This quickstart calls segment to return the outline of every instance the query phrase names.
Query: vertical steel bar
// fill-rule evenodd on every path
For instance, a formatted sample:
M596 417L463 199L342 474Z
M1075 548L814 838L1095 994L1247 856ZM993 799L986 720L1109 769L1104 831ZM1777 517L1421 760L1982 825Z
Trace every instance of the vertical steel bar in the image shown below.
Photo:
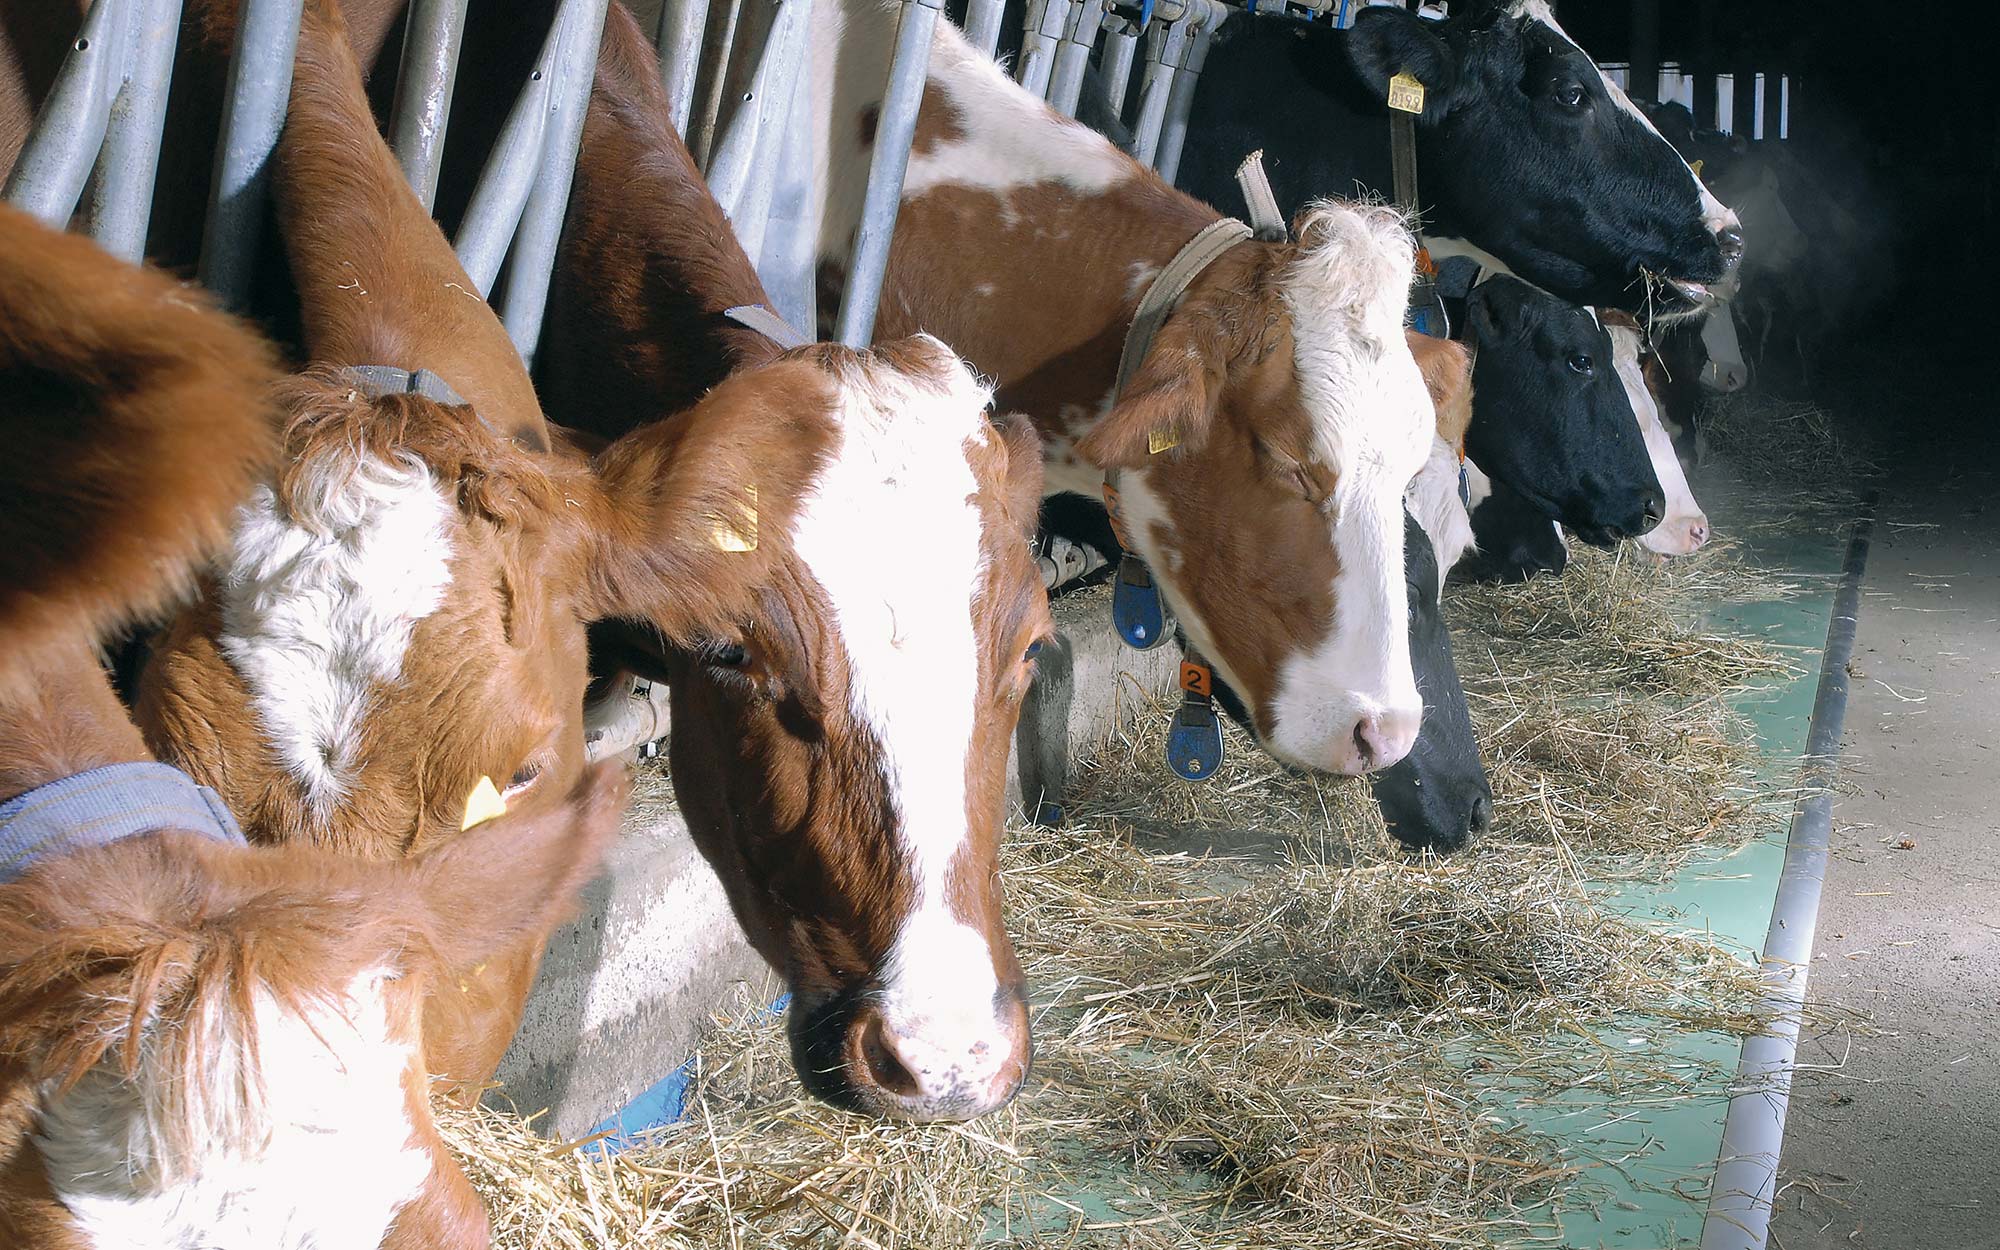
M4 199L59 229L67 227L101 148L119 86L124 58L119 55L123 38L120 0L95 0L57 75L4 186Z
M801 76L811 0L780 0L748 89L749 98L730 121L719 139L706 178L747 254L756 258L760 254L776 176L775 153L795 95L790 86Z
M1038 98L1046 98L1055 58L1074 0L1029 0L1024 23L1024 37L1015 79Z
M1105 6L1104 0L1080 0L1070 5L1064 37L1055 54L1047 99L1053 108L1065 116L1072 117L1076 115L1091 50L1102 29Z
M562 33L565 29L564 12L559 12L496 142L473 193L454 245L459 261L481 294L489 297L534 188L541 162L551 114L550 97L554 88Z
M1146 36L1146 67L1142 83L1138 117L1134 125L1130 154L1150 166L1154 163L1178 66L1182 61L1188 38L1185 21L1156 22Z
M181 0L138 0L130 16L126 83L116 96L91 184L87 190L90 233L108 252L134 262L144 256L182 5Z
M934 28L944 0L902 0L896 43L878 121L862 217L858 226L837 325L839 341L855 348L867 346L872 339L881 290L886 272L908 159L926 83Z
M721 23L711 23L706 32L699 62L715 67L699 97L683 137L698 167L707 171L721 116L729 67L745 0L723 0L726 7Z
M269 160L281 131L288 103L303 0L245 0L240 15L226 89L217 159L206 220L198 277L231 308L241 310L246 304L262 232L269 177Z
M406 33L389 127L390 142L409 181L427 210L433 205L454 89L468 0L414 0L408 12Z
M565 0L557 25L561 31L540 164L512 249L502 319L522 359L532 366L546 308L547 298L592 86L608 0Z
M1005 0L968 0L968 4L964 32L968 40L988 58L995 56L1004 14Z
M1228 14L1220 5L1204 0L1189 13L1193 29L1185 49L1184 59L1173 80L1156 153L1155 168L1167 182L1172 183L1176 175L1200 74L1216 30Z
M661 57L662 80L669 103L672 121L677 133L685 135L700 70L703 39L710 0L665 0L661 10L656 41Z
M1099 81L1102 108L1109 118L1122 118L1132 69L1138 46L1138 36L1124 19L1115 19L1118 25L1107 34Z
M812 105L809 76L803 73L792 77L790 111L779 133L779 144L765 158L775 163L776 172L761 252L757 257L757 267L773 309L794 326L815 337L818 232L814 227L812 183L812 137L808 122ZM802 21L810 43L810 23Z

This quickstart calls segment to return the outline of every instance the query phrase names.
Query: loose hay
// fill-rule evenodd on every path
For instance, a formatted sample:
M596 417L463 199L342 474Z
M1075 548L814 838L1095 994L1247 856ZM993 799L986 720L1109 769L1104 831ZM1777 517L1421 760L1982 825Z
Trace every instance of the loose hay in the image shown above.
M690 1089L689 1119L617 1155L543 1140L510 1112L440 1108L446 1137L493 1210L496 1247L767 1246L945 1247L966 1245L1467 1247L1551 1236L1549 1211L1591 1162L1502 1119L1499 1108L1577 1087L1616 1088L1625 1104L1720 1096L1728 1073L1657 1068L1602 1037L1693 1028L1753 1031L1760 988L1750 963L1698 934L1670 933L1605 912L1586 886L1607 864L1655 873L1743 835L1757 804L1749 739L1722 696L1790 670L1776 651L1701 630L1687 608L1690 594L1760 597L1784 591L1716 555L1657 569L1616 556L1582 553L1567 584L1452 592L1457 645L1496 785L1499 825L1486 847L1447 860L1403 858L1388 840L1364 782L1285 772L1234 733L1224 773L1203 787L1171 779L1160 757L1166 708L1102 754L1072 795L1070 828L1015 828L1003 859L1012 928L1035 995L1036 1066L1022 1095L1005 1111L968 1126L896 1126L838 1112L800 1097L781 1023L750 1002L718 1015Z

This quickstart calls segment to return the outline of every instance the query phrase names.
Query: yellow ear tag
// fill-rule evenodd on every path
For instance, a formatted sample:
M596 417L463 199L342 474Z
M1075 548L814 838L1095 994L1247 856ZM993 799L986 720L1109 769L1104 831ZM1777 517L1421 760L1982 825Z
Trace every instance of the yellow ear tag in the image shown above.
M1148 440L1149 454L1156 455L1178 446L1180 441L1177 431L1171 427L1149 430Z
M1691 170L1697 178L1701 178L1704 165L1703 158L1697 158L1690 163Z
M1424 111L1426 90L1421 82L1406 70L1392 77L1388 84L1387 106L1392 109L1412 114L1420 114Z
M490 777L481 776L467 800L460 830L466 830L489 819L505 814L506 805L499 791Z
M745 502L733 518L717 514L710 516L713 526L711 541L716 550L728 553L747 553L757 550L759 536L758 489L753 483L744 487Z

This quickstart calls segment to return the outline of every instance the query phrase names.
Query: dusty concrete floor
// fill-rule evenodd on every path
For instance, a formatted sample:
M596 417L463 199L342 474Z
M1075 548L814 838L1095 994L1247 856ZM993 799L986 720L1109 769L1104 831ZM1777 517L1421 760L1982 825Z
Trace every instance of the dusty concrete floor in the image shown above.
M1891 1250L2000 1248L2000 803L2000 482L1993 466L1990 395L1974 377L1907 380L1891 388L1883 378L1851 378L1835 401L1888 435L1880 444L1887 474L1864 586L1845 736L1845 792L1836 804L1832 862L1822 901L1810 992L1821 1006L1868 1016L1868 1026L1816 1028L1802 1043L1784 1151L1771 1245L1787 1250L1861 1246Z

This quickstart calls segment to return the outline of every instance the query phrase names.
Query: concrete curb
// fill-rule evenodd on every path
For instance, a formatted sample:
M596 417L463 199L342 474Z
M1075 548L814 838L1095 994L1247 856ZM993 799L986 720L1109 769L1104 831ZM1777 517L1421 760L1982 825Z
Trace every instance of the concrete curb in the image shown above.
M699 855L677 810L646 805L649 814L629 820L605 875L588 887L578 918L554 934L517 1036L499 1068L500 1098L525 1111L549 1110L538 1126L554 1137L577 1137L593 1131L677 1069L689 1057L711 1012L736 984L748 984L756 1001L772 1001L783 986L745 942L728 907L721 885ZM1177 680L1178 648L1139 653L1122 647L1109 628L1109 589L1097 586L1053 603L1058 635L1037 660L1041 672L1024 708L1009 770L1009 810L1057 817L1073 764L1097 748Z

